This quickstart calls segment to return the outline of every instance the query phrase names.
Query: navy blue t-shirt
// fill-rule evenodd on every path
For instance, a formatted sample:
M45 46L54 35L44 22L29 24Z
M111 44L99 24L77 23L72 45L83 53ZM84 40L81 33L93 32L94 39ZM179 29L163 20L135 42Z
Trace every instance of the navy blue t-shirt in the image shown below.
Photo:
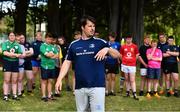
M173 45L165 45L163 48L163 53L166 53L166 51L177 52L179 52L179 48L177 46ZM165 62L170 63L176 63L177 61L177 56L172 56L168 57L165 57L164 60Z
M43 42L44 41L39 41L37 40L33 42L32 45L32 46L34 53L32 57L32 60L36 60L38 57L39 54L40 56L40 47Z
M106 64L110 65L114 65L118 63L118 60L113 58L113 57L108 55L106 60ZM115 42L111 43L113 42L108 42L109 47L110 47L117 50L118 51L120 51L120 44L117 42Z
M105 87L105 69L104 65L105 61L104 60L100 61L96 61L95 56L98 52L99 51L105 47L108 47L108 43L102 39L101 39L93 37L87 40L83 40L81 39L73 41L70 45L68 51L66 58L66 60L69 60L74 62L75 68L75 75L76 83L75 88L78 89L82 88L101 87Z
M23 43L25 44L21 44L24 45L25 49L25 51L29 51L30 49L31 48L32 48L31 44L28 42ZM26 60L24 61L31 61L32 57L31 55L30 57L23 58Z

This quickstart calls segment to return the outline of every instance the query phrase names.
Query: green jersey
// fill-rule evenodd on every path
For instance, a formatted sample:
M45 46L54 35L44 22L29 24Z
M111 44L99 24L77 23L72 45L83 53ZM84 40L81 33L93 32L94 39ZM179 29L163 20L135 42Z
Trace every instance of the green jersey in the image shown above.
M41 67L43 67L45 69L55 69L55 59L50 58L44 55L47 53L52 52L55 54L58 54L58 49L51 44L43 43L40 47L41 61Z
M18 54L22 54L22 50L21 49L20 44L19 44L16 42L10 42L9 40L3 43L2 44L2 53L5 51L14 53ZM18 58L14 58L3 55L3 59L10 61L17 61L20 59Z

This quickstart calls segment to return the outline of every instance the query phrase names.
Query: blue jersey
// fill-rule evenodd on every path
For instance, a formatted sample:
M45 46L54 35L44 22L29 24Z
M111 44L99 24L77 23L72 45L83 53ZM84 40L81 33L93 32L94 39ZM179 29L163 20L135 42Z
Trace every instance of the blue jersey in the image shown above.
M166 53L168 51L175 52L179 52L179 48L177 46L173 45L165 45L163 48L163 53ZM171 56L169 57L165 57L164 60L165 62L170 63L176 63L177 61L177 57L179 56Z
M114 65L118 63L118 60L113 58L112 56L107 56L106 63L107 64ZM110 47L119 51L120 49L120 44L117 42L115 42L111 43L113 42L108 42L109 47Z
M87 40L83 40L81 39L73 41L70 45L66 56L66 60L69 60L74 62L75 68L75 75L76 83L75 88L78 89L82 88L101 87L105 87L105 69L104 65L105 61L104 60L100 61L96 61L95 56L98 52L99 51L105 47L108 47L108 43L102 39L101 39L93 37Z
M32 46L34 53L32 57L32 60L36 60L38 57L39 54L40 56L40 47L43 42L41 41L36 40L36 42L35 40L32 44Z

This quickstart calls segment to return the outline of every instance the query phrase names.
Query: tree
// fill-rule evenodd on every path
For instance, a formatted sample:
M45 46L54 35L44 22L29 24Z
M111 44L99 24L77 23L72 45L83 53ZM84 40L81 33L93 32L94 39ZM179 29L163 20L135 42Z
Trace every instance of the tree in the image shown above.
M18 33L24 33L22 34L26 35L26 16L28 7L30 0L16 0L16 9L14 15L15 28L15 32Z

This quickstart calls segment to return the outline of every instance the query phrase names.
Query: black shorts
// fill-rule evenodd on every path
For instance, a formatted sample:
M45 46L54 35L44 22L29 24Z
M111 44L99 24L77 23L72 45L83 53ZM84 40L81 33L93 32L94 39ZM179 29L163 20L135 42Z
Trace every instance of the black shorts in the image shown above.
M13 61L3 60L3 72L19 72L19 62L17 61Z
M164 66L163 73L167 74L172 73L178 73L178 63L165 63Z
M32 70L32 65L31 61L25 61L24 64L24 70Z
M119 65L117 64L112 65L110 64L106 64L105 67L107 75L108 73L112 73L117 74L119 73Z
M55 69L45 69L41 67L41 79L46 80L50 79L54 79L55 77Z
M60 70L60 68L56 67L55 68L55 78L58 78Z

